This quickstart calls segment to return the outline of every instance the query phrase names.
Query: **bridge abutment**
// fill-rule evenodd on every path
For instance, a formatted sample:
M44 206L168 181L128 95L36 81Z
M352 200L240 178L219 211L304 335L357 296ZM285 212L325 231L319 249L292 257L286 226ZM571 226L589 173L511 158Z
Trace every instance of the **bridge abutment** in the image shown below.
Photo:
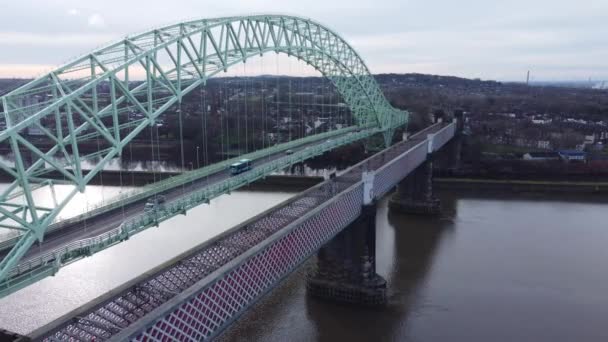
M457 110L454 114L456 124L455 129L454 136L449 143L445 146L444 150L440 152L442 161L437 165L434 166L440 170L440 174L450 174L455 170L459 170L461 167L461 163L463 143L463 132L466 119L463 110Z
M318 251L316 268L309 275L307 281L307 291L309 295L315 298L348 304L371 306L382 305L386 303L386 280L376 273L375 255L376 229L375 231L376 208L374 204L363 206L363 211L359 218L337 235Z
M437 156L438 150L447 143L445 132L430 133L427 137L429 142L426 160L397 184L397 190L390 199L389 206L392 211L409 214L436 216L441 213L441 201L433 195L433 163ZM451 139L455 133L461 134L464 120L462 111L458 111L455 115L455 122L456 126L452 126L452 135L447 138ZM458 166L461 146L457 145L450 154L455 156L454 161L450 163ZM436 123L440 119L436 115L435 119Z
M433 163L431 154L428 159L421 165L407 176L398 184L397 189L390 200L389 205L390 209L394 211L408 214L429 215L439 215L441 211L441 201L433 196L432 179Z
M23 342L31 341L31 339L25 336L2 329L0 329L0 341Z

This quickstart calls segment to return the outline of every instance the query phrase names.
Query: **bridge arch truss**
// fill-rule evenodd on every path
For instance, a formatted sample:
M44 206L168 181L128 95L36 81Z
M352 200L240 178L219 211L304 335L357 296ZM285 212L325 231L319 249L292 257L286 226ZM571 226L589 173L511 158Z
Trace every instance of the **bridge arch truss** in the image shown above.
M3 109L2 117L7 127L0 132L0 144L10 144L15 163L0 161L0 168L15 180L0 195L0 227L22 231L20 240L0 263L0 280L19 261L32 244L43 239L46 230L73 196L96 176L110 160L117 157L128 143L171 107L180 103L183 96L205 83L210 78L253 57L270 52L283 53L304 61L332 81L350 109L360 127L377 127L390 137L395 127L407 123L408 113L392 107L385 98L363 60L345 40L328 28L311 20L292 16L262 15L196 20L170 25L127 37L81 57L1 97ZM73 186L73 190L65 197L54 201L53 206L41 206L31 193L39 186L60 182L44 177L50 171L59 172L63 177L62 182ZM27 132L33 129L52 141L53 146L45 150L32 144L27 137ZM81 144L92 139L102 140L103 149L93 152L84 151ZM82 163L91 159L100 160L92 170L83 173ZM143 119L129 120L129 113L143 114ZM17 193L25 199L17 204L14 200Z

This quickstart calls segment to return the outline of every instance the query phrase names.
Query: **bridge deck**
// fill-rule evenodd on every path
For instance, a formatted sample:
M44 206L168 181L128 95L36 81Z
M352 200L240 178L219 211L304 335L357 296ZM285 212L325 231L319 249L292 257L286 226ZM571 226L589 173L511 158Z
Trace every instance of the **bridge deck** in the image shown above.
M383 171L375 180L376 198L383 195L410 171L395 173L393 169L403 169L403 165L395 162L408 163L410 152L423 151L422 159L409 162L412 170L427 157L427 134L434 134L446 129L441 125L434 125L414 135L408 141L399 143L369 158L345 171L333 180L326 181L278 205L114 290L83 307L34 332L31 336L48 341L55 339L79 341L160 338L169 330L190 330L197 340L215 336L278 281L305 260L321 246L358 216L361 210L363 187L361 180L363 171ZM183 303L193 298L198 299L198 307L190 307L183 313ZM326 227L321 230L303 231L300 226L308 224ZM260 264L263 257L271 257L272 263ZM162 317L170 317L172 322L158 321ZM304 243L306 248L298 250L297 243ZM171 314L179 310L178 317ZM204 288L205 296L201 297Z
M59 229L52 231L45 236L45 240L39 245L29 251L24 258L24 261L62 246L67 243L89 237L96 236L116 227L123 221L136 216L142 213L147 199L143 199L118 208L115 208L99 214L86 220L80 220ZM174 200L197 189L215 184L231 177L230 173L225 168L208 176L184 185L162 193L166 197L168 201ZM279 152L263 158L253 166L263 165L284 156L284 152ZM307 144L293 150L297 151L310 146L318 145L323 142L316 142ZM9 251L5 249L0 252L0 260Z
M52 274L61 266L52 259L62 252L67 255L59 256L61 263L68 263L115 243L119 242L128 236L117 238L115 242L103 245L99 248L86 246L76 253L69 254L64 252L69 246L89 238L95 238L116 230L123 222L134 221L146 215L143 209L148 196L119 207L115 207L91 217L71 223L59 229L49 232L42 243L30 249L15 270L14 274L4 285L0 283L0 296L45 276ZM227 169L223 168L216 172L184 184L179 184L169 190L161 192L167 199L168 203L174 203L195 193L219 187L219 191L210 191L216 196L247 184L247 182L231 185L224 184L234 179ZM328 141L335 142L353 137L357 135L365 136L365 131L360 132L347 132L320 140L301 144L291 148L293 152L292 157L297 157L300 153L305 153L310 156L321 153L329 148L322 145L328 145ZM286 156L283 150L258 159L254 163L254 168L259 169L269 166ZM165 219L174 216L175 212L170 212L154 222L142 219L136 222L142 226L134 229L138 232ZM0 250L0 260L11 250L9 249ZM209 198L199 198L200 201L209 200Z

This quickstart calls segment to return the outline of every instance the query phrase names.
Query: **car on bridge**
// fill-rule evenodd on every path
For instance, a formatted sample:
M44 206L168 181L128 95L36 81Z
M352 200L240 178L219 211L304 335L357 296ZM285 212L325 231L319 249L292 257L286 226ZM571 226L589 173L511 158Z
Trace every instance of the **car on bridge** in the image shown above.
M237 175L252 169L252 161L249 159L242 159L237 162L232 164L231 164L229 168L231 175Z
M144 212L149 212L161 210L164 210L166 201L165 196L161 195L157 195L150 198L149 198L144 207Z

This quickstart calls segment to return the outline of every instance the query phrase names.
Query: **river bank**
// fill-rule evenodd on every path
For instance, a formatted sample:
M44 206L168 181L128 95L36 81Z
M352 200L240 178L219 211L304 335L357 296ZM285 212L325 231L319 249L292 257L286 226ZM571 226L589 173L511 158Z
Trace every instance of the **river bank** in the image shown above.
M608 283L608 274L603 272L608 232L602 224L607 218L604 201L594 200L595 196L573 194L526 196L487 192L482 196L471 196L459 191L439 191L435 194L442 202L442 215L432 218L390 212L387 197L378 202L376 227L376 271L388 281L387 306L378 309L358 308L309 298L306 293L306 280L308 272L315 264L312 258L257 304L219 338L220 342L253 341L373 341L559 341L607 341L608 335L604 327L608 304L604 291Z
M531 193L570 193L591 194L601 196L608 195L608 182L578 181L560 181L520 180L487 179L469 178L443 178L436 177L433 181L436 190L471 191L481 192L485 191L494 192Z

